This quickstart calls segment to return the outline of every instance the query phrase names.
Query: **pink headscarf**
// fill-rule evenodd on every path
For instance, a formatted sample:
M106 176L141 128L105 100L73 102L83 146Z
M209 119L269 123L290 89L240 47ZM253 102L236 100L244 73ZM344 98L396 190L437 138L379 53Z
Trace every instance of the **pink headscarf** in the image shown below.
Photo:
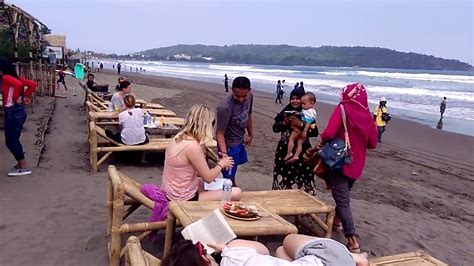
M368 102L368 98L367 93L365 88L363 84L357 83L347 85L347 86L342 89L341 98L341 103L344 107L346 112L348 127L357 130L362 136L368 136L373 127L374 121L369 109Z

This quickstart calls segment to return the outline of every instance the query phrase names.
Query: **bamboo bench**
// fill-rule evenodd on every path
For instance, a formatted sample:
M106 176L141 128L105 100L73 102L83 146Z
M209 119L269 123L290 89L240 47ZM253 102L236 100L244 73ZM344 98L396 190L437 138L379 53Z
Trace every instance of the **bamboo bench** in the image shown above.
M423 251L419 250L419 251L412 252L382 257L369 259L369 265L374 266L446 266L449 265L431 256L427 253Z

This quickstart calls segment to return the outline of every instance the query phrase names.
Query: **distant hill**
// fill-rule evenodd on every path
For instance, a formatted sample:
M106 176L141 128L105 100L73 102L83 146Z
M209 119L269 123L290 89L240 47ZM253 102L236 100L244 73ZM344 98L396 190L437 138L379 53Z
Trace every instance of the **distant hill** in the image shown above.
M439 58L429 55L401 52L384 48L372 47L338 47L334 46L310 47L301 47L285 45L235 45L225 46L203 45L176 45L174 46L152 49L126 56L128 58L155 60L178 60L203 61L225 63L257 64L270 65L295 65L341 67L360 67L383 68L410 69L443 70L472 70L473 66L456 60Z

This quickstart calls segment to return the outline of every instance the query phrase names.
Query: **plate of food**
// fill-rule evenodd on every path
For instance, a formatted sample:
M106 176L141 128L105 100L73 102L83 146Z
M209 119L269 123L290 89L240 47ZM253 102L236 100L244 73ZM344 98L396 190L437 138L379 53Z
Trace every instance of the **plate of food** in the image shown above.
M229 217L234 219L246 221L252 221L260 219L258 208L254 205L250 204L246 204L242 202L228 202L224 204L224 214Z

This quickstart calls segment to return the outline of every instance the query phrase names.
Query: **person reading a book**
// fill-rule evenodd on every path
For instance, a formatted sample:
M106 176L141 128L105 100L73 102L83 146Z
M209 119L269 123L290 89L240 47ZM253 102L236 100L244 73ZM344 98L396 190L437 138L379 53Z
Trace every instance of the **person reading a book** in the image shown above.
M227 266L245 266L262 265L273 266L308 265L323 266L327 265L364 266L369 265L366 254L353 254L349 252L345 246L334 240L325 238L320 238L297 234L292 234L285 237L283 244L275 251L275 256L271 256L268 248L259 242L253 241L236 239L223 246L207 244L216 250L215 253L221 253L220 263L218 264L215 259L216 256L211 256L203 249L203 245L198 242L195 244L189 240L179 241L173 246L169 255L164 258L161 264L163 266L193 265L200 266L212 266L216 265Z
M222 170L229 170L234 164L233 158L222 153L220 159L214 168L210 169L206 161L205 150L205 145L213 140L213 126L215 123L215 116L210 107L202 104L198 104L193 106L190 110L182 130L175 136L166 149L162 184L161 186L168 200L193 201L201 200L199 201L221 200L221 190L211 191L202 191L200 179L209 183L213 181L218 177ZM232 200L239 200L241 197L241 189L233 186L232 191Z

